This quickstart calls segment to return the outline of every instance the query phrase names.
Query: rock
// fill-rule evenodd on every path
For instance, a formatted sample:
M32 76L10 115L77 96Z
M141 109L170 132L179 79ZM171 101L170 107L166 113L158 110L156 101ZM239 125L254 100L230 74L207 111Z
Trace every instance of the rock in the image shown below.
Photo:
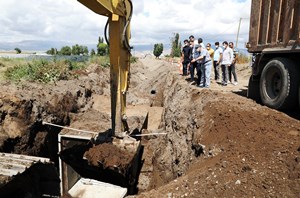
M240 185L241 183L240 179L239 181L238 179L235 183L236 185Z
M227 167L227 161L223 161L222 163L222 167L225 168Z

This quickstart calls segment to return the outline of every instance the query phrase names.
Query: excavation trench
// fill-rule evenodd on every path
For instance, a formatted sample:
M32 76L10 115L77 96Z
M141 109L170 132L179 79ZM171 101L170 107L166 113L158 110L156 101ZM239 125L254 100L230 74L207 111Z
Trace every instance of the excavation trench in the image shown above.
M109 142L98 144L92 144L90 140L69 148L60 153L61 158L75 169L81 176L108 182L128 188L130 194L145 191L163 184L183 174L186 170L195 154L192 149L193 145L193 132L195 124L193 118L180 119L180 111L187 108L176 103L188 95L183 85L182 91L178 90L180 86L176 82L173 74L163 76L154 88L144 89L148 93L134 99L135 103L141 104L128 105L129 118L128 123L132 133L167 133L167 135L148 136L136 139L140 142L140 148L132 153L120 149ZM68 92L62 96L47 96L43 99L38 97L46 93L40 90L36 97L28 99L20 96L14 102L10 96L1 99L1 119L2 129L5 135L1 140L0 148L1 152L43 157L51 159L58 171L59 167L58 146L58 135L63 128L43 124L43 121L59 125L94 131L104 131L110 128L110 109L108 96L99 94L94 90L84 88L73 92ZM146 117L150 118L145 123ZM185 123L181 123L184 119Z
M110 106L109 71L95 67L75 81L62 81L55 85L41 85L31 84L19 86L13 85L3 85L0 100L0 152L50 158L52 162L32 165L33 168L18 175L21 182L28 177L34 178L35 182L43 185L33 187L25 185L15 186L24 196L50 194L57 196L57 189L62 188L58 173L68 174L74 170L82 176L108 182L127 188L129 194L141 194L150 197L170 196L170 192L176 197L184 196L197 197L222 197L226 191L228 197L247 195L261 197L273 191L287 197L293 197L299 193L299 123L270 109L259 106L254 102L232 93L230 86L224 88L212 83L212 89L200 89L190 85L168 64L163 61L155 61L155 66L138 63L132 67L130 88L127 96L127 122L133 135L154 133L163 135L131 136L141 143L134 152L116 146L111 138L94 138L100 133L107 137L111 123ZM0 178L1 182L0 191L4 189L12 189L17 182L13 177ZM91 132L86 135L68 129L44 124L45 122ZM63 188L68 188L78 180L76 174ZM47 176L36 173L43 172L45 168L49 170ZM247 185L247 191L239 188L240 184ZM53 191L43 188L53 184ZM61 168L68 165L72 168L67 171ZM60 158L66 165L59 166Z

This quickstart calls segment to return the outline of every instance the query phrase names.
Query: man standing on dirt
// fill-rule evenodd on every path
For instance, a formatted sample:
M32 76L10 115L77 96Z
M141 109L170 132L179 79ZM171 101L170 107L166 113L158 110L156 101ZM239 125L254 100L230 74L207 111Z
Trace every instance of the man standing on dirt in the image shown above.
M183 67L183 76L187 76L187 69L189 62L190 64L190 59L192 51L191 47L190 49L189 41L187 40L188 39L184 40L184 46L182 50L182 57L183 63L182 61Z
M192 49L190 59L191 61L194 57L195 48L194 37L192 34L191 36L189 36L190 45L191 51ZM193 84L194 82L194 73L197 65L195 64L197 63L194 63L190 62L189 67L190 74L191 78L190 80Z
M197 69L197 77L198 75L197 82L197 86L200 86L201 77L202 73L201 66L202 62L200 61L196 62L194 64ZM205 47L203 43L203 39L202 38L198 38L198 44L197 46L202 48L206 48ZM194 55L193 59L194 57L195 59L199 57L201 53L201 52L202 51L198 50L199 51L195 50L195 54L197 54L196 58Z
M201 75L200 82L198 86L202 88L209 88L210 84L210 78L212 63L210 55L206 48L199 45L199 46L197 49L198 52L201 52L200 56L198 58L194 58L191 62L196 62L200 63L201 71Z
M215 46L216 48L214 54L214 59L213 57L214 63L213 61L214 71L214 78L217 82L218 81L220 80L220 76L219 69L222 58L223 50L220 46L219 48L219 42L215 42Z
M236 70L235 72L235 67L236 61L238 57L238 53L237 49L234 49L234 45L233 42L229 42L229 46L233 51L233 60L231 64L228 69L230 70L228 72L230 84L231 82L233 85L237 85L238 84L237 79ZM231 79L232 76L232 74L234 78L234 82L231 81L232 77Z
M197 71L197 76L198 76L196 84L197 84L198 87L200 85L201 73L201 68L202 62L200 61L196 61L190 64L196 65L195 66ZM198 59L196 58L200 57L201 53L200 50L196 50L201 46L199 45L195 45L195 50L193 59Z
M233 61L233 53L232 49L228 47L228 42L226 41L223 42L224 51L223 53L221 66L222 72L222 84L223 86L227 86L228 76L228 66L229 68Z

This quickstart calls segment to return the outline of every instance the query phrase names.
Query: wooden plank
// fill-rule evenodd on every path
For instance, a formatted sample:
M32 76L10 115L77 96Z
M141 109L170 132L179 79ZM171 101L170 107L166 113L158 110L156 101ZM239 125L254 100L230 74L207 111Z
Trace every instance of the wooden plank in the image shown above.
M272 0L264 0L262 3L262 7L261 12L262 10L261 16L260 27L260 31L258 44L263 45L267 44L267 37L269 29L270 13L270 7L271 3L269 2Z
M299 46L300 44L300 1L296 1L295 10L294 21L293 19L294 23L295 29L294 29L292 38L296 40Z
M15 175L15 174L24 172L25 170L37 162L50 163L50 160L47 158L36 157L32 156L28 156L16 154L6 153L0 153L0 175L5 175L10 176Z
M40 161L46 163L44 162L49 162L51 161L47 158L38 157L34 156L29 156L17 154L7 153L0 153L0 157L3 158L4 158L12 160L21 161L36 162Z
M259 30L260 26L259 27L260 22L261 8L262 0L252 0L251 13L251 15L249 38L250 49L249 50L253 49L254 51L257 46L258 42L258 37L260 29Z
M285 22L283 28L284 26L283 37L283 45L286 47L291 39L292 28L292 20L295 13L294 14L295 8L295 1L297 0L286 0L287 5L284 15L285 13Z
M287 0L283 0L282 3L281 9L279 13L280 14L279 29L278 38L278 42L281 43L283 42L283 34L286 21L286 14L285 16L287 4Z
M271 45L276 45L278 41L279 29L280 15L282 4L282 0L273 0L272 3L271 9L271 13L273 13L273 16L271 18L272 22L270 23L272 28L271 30L270 28L270 33L269 37Z

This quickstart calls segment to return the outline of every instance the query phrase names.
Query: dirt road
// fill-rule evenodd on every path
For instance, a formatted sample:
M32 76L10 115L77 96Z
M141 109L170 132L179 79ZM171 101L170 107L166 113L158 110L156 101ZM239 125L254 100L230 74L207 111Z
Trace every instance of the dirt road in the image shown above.
M159 107L163 108L163 112L153 111L148 118L157 122L156 128L152 128L147 132L165 132L167 135L142 138L142 143L144 147L143 162L138 186L139 194L132 197L300 197L300 122L284 113L276 111L260 105L245 97L250 70L247 65L237 65L238 86L230 85L223 87L213 81L209 89L202 89L190 84L184 77L179 74L177 65L164 60L158 60L148 57L131 66L131 83L127 99L128 106L138 106ZM54 149L48 149L56 143L56 136L59 130L41 125L41 120L88 130L99 131L109 128L110 116L102 111L109 109L109 88L108 69L99 69L95 66L91 66L87 72L77 80L59 82L55 85L42 85L30 84L15 86L7 82L2 84L0 101L1 151L38 155L49 156L54 160L58 160Z

